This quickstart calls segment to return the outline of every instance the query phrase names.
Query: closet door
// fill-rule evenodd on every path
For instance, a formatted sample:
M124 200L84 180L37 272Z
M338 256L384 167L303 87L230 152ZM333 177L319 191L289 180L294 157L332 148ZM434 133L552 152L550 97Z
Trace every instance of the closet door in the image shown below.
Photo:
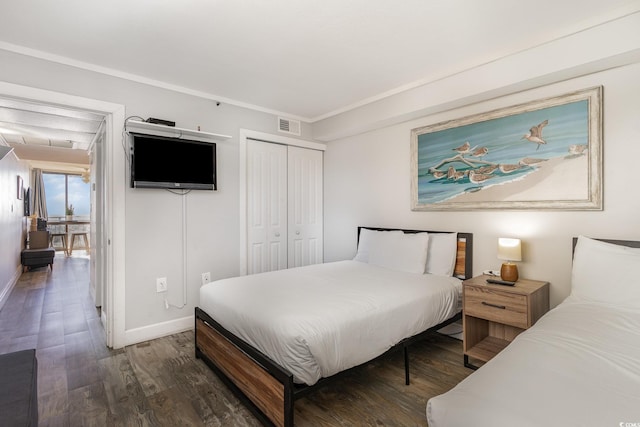
M323 152L317 150L288 146L288 153L288 257L288 268L296 267L323 262Z
M247 140L247 227L248 273L251 274L287 268L287 147L283 145Z

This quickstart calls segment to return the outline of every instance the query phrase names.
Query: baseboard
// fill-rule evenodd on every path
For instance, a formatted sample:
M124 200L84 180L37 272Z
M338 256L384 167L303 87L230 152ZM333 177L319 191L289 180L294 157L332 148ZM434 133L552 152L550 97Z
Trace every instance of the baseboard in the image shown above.
M136 344L158 338L194 329L195 316L191 314L191 316L151 325L125 331L125 346Z
M22 273L23 269L22 265L19 265L19 268L15 271L13 276L3 289L0 295L0 310L2 309L5 303L8 299L11 293Z

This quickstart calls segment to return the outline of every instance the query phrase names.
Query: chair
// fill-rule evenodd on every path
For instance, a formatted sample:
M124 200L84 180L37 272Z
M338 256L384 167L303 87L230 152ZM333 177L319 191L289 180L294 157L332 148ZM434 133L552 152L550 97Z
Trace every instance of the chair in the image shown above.
M70 245L68 253L71 255L75 246L76 239L82 237L84 242L84 246L80 247L81 248L87 250L89 250L88 232L75 232L71 234Z
M49 225L47 229L49 230L50 234L50 246L57 250L61 250L64 251L65 255L69 255L68 235L67 230L65 225L53 224L55 225ZM56 242L59 240L60 242L60 246L56 246Z
M47 266L52 270L55 254L55 249L50 246L50 237L48 231L29 231L29 247L21 252L21 263L23 267L23 271L27 271L28 269Z
M57 248L55 244L55 239L59 238L61 242L62 250L64 251L65 255L68 255L68 250L67 233L50 233L50 243L51 247L55 249Z

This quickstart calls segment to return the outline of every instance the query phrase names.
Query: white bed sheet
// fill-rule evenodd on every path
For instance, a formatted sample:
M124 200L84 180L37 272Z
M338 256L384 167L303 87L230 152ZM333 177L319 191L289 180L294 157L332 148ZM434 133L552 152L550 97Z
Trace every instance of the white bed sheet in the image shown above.
M450 318L460 311L461 282L458 278L400 272L360 262L348 260L309 266L214 281L201 287L199 307L224 327L256 348L293 374L295 382L313 385L320 379L368 361L380 355L403 339L417 334Z
M547 426L603 426L640 425L640 311L615 307L607 304L589 302L570 296L562 303L542 317L533 327L519 335L507 348L447 393L430 399L426 409L429 427L476 426L508 427Z

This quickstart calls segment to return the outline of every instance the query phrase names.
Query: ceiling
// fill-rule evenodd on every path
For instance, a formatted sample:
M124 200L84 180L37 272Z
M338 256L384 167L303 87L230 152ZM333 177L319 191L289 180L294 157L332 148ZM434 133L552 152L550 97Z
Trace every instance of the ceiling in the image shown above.
M3 3L0 48L250 108L313 122L408 89L455 74L640 10L640 0L539 0L532 2L505 0L322 0L192 0L170 1L146 0L112 0L103 2L32 0ZM15 119L23 127L33 120L39 123L40 135L13 137L2 131L3 138L16 143L70 146L69 140L79 147L92 137L101 117L70 117L57 111L34 112L17 109L3 102L0 106L0 126L4 128Z
M19 158L29 160L88 165L90 160L87 151L94 139L104 119L102 115L89 112L72 110L51 105L43 105L10 98L0 98L0 140L13 148L15 153Z

